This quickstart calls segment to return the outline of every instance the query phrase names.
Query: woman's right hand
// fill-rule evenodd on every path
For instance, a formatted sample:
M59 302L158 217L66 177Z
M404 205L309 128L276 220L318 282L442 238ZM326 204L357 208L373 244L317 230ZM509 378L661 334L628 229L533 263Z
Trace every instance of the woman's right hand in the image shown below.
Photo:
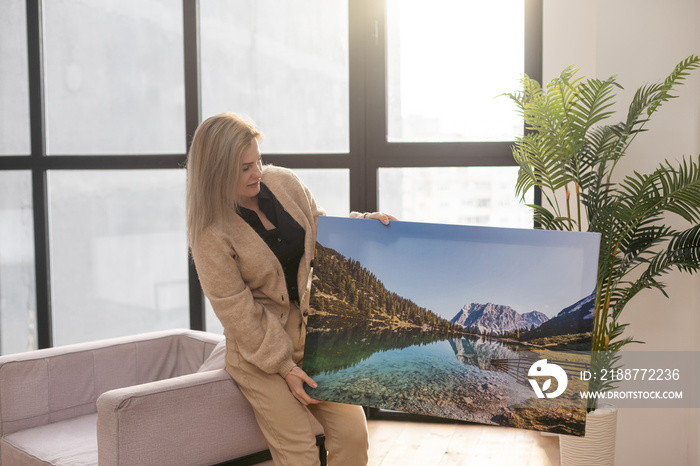
M363 213L363 218L370 219L376 219L380 221L385 225L389 225L390 221L397 221L397 218L392 215L381 212L375 212L369 213Z
M313 388L317 388L317 383L311 378L299 367L295 366L284 378L291 392L296 399L305 406L312 404L317 404L321 402L312 398L306 393L302 385L306 383Z

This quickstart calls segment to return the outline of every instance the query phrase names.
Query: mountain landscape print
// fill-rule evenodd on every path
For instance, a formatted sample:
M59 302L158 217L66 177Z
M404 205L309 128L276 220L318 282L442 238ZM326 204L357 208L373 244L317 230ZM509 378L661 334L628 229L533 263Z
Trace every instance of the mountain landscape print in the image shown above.
M537 400L527 379L527 368L536 361L546 358L572 372L590 363L592 319L599 236L595 234L396 222L387 226L373 220L320 217L303 369L318 383L318 389L305 388L313 398L461 420L583 436L585 424L585 405L565 395L554 400Z

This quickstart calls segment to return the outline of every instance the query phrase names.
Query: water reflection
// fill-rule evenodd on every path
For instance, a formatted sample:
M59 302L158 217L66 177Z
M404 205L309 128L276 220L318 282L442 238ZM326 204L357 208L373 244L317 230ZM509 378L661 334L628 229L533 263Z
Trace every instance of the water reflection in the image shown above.
M399 332L388 330L372 331L368 325L364 324L333 331L311 332L307 334L305 355L303 365L305 371L310 375L326 372L334 373L353 366L369 358L375 353L406 348L414 346L422 346L445 339L442 336L415 331Z
M457 360L464 364L483 370L495 371L490 361L494 359L517 358L517 352L520 345L507 343L490 338L467 335L459 337L426 333L418 331L396 331L386 330L376 331L364 324L334 331L310 332L307 336L306 350L303 366L306 372L311 376L322 373L335 373L354 366L366 360L376 353L423 346L438 342L448 342Z
M501 341L483 337L466 336L458 339L454 338L448 339L449 343L453 350L458 360L467 365L471 365L483 370L496 370L490 362L494 359L509 359L518 357L517 350L519 345L506 343Z

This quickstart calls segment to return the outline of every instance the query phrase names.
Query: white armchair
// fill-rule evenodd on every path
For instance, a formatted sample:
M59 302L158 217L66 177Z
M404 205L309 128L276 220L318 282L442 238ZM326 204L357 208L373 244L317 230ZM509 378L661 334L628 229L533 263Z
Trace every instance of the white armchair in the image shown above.
M217 348L218 355L206 360L223 337L215 334L189 330L172 330L35 351L0 357L0 465L97 465L175 465L254 464L269 458L267 446L249 405L223 367L222 344ZM321 426L310 416L319 440L320 455L326 460ZM196 371L210 368L213 362L220 369Z

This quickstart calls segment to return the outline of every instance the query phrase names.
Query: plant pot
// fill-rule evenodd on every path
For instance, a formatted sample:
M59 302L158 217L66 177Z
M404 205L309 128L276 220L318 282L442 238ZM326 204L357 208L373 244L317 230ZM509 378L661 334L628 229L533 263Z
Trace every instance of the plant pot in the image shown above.
M585 437L580 437L560 435L559 439L560 447L560 466L588 466L592 465L601 466L615 466L615 451L617 416L617 410L613 405L601 404L598 408L586 415Z

